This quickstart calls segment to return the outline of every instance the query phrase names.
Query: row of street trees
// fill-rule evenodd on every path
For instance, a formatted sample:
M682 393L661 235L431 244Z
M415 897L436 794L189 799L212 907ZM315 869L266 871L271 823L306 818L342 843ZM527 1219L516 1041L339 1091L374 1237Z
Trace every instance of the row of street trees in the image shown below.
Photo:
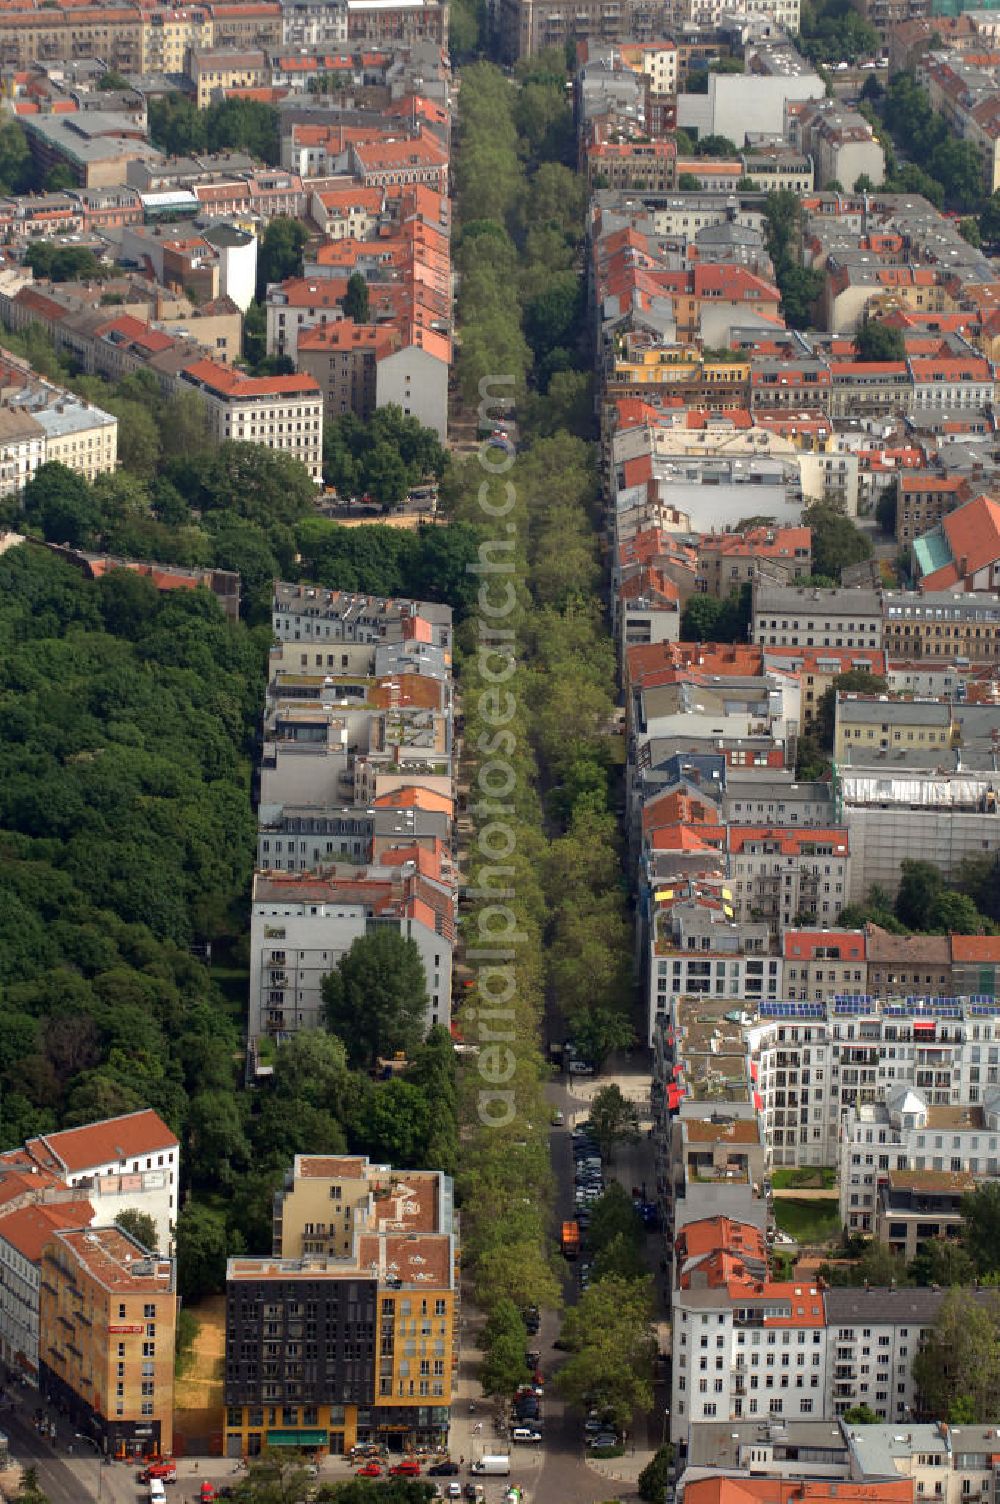
M467 1082L461 1177L464 1248L487 1316L482 1377L488 1392L506 1394L524 1377L525 1309L560 1301L551 1261L551 1188L541 1035L547 1003L559 1008L582 1051L596 1059L631 1040L629 933L609 792L614 774L608 730L614 703L614 655L599 605L598 519L589 377L581 373L582 306L577 264L584 198L581 182L560 159L571 133L562 54L536 59L521 70L519 89L489 64L476 64L463 73L457 159L461 346L457 373L462 398L475 407L482 378L510 375L524 442L510 474L490 480L475 460L454 467L442 486L442 501L452 519L480 528L491 515L504 517L500 533L513 540L510 609L501 623L513 647L503 690L510 696L501 737L492 726L489 671L470 623L458 636L473 805L485 792L475 779L499 742L516 781L505 799L511 849L505 860L507 899L519 932L511 1046L516 1118L503 1130L478 1121L474 1073ZM599 1318L625 1338L625 1313L607 1290ZM478 934L490 901L474 900L465 919L466 935ZM489 864L476 856L469 885L476 891ZM628 1364L632 1345L624 1341L621 1362Z

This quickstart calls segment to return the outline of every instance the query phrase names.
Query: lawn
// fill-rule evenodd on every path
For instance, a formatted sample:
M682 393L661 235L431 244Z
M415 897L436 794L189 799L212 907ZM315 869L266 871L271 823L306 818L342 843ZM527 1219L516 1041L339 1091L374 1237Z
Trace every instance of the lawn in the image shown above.
M771 1177L773 1189L833 1189L837 1182L837 1173L834 1167L806 1167L796 1168L779 1168L774 1170Z
M841 1230L838 1203L832 1200L800 1200L788 1198L774 1198L774 1216L777 1227L800 1243L806 1245L825 1244L838 1238Z

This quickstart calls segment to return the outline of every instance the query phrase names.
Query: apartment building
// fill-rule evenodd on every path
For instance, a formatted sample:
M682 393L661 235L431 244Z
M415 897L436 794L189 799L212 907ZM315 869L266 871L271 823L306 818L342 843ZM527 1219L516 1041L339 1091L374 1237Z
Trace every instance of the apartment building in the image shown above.
M885 648L890 655L912 659L936 658L949 660L964 659L972 663L995 662L1000 658L1000 595L962 594L949 589L937 591L903 592L886 593L883 603L883 635Z
M963 1230L962 1200L976 1189L976 1182L969 1172L890 1170L878 1190L875 1237L908 1263L915 1258L921 1245L930 1240L955 1237Z
M456 937L455 922L456 892L454 884L425 877L412 869L381 867L362 868L329 866L317 873L263 872L254 877L251 917L250 1035L284 1039L299 1030L318 1027L323 1021L322 981L356 940L364 937L378 923L416 942L424 968L428 998L427 1026L450 1024L452 952Z
M919 471L898 475L897 484L896 539L902 546L910 545L919 537L939 524L945 515L971 496L968 479L962 475Z
M834 924L847 901L850 882L850 856L849 835L846 827L800 828L729 823L726 833L727 863L736 915L741 919L763 919L775 930L802 924Z
M91 404L75 400L66 392L62 398L47 406L30 405L30 415L43 431L45 460L61 463L92 481L100 474L113 473L117 467L118 418Z
M322 392L313 377L303 374L268 377L249 377L205 357L185 367L179 375L179 388L197 390L208 407L215 435L220 443L229 440L259 444L284 452L303 463L316 485L322 484L322 445L323 411Z
M887 656L883 650L869 648L861 649L767 647L764 652L765 671L797 675L801 689L802 728L807 729L814 723L820 701L841 674L858 670L882 678L888 673Z
M42 1394L68 1412L72 1424L93 1440L105 1455L122 1458L172 1454L173 1446L173 1397L177 1296L174 1262L153 1256L117 1225L89 1229L55 1230L42 1251L39 1378Z
M677 1248L684 1258L672 1296L672 1381L669 1431L675 1444L686 1440L689 1428L711 1421L755 1417L795 1420L824 1414L824 1386L828 1341L823 1296L817 1285L769 1280L759 1232L749 1227L737 1242L724 1223L717 1232L730 1240L711 1252L693 1258L687 1250L702 1224L687 1225Z
M452 644L452 609L446 605L361 595L302 584L276 582L272 616L272 628L277 643L301 643L314 651L335 649L340 655L350 651L354 645L367 645L373 650L378 643L397 643L413 638L436 645L446 651L449 663Z
M270 83L270 69L266 53L262 50L242 51L230 48L204 49L192 48L187 69L196 89L196 103L199 109L205 108L216 99L222 99L228 90L258 88Z
M315 379L323 393L325 419L332 421L349 412L367 422L375 411L377 391L377 371L379 355L399 345L399 335L395 330L373 325L357 325L350 318L331 323L323 322L299 332L296 340L298 369Z
M44 428L32 415L21 410L0 407L0 496L18 496L46 458L46 436Z
M712 533L702 535L697 544L698 588L709 595L724 598L756 578L762 564L766 567L769 577L792 583L811 574L811 530L807 527L759 527L740 532Z
M5 13L0 31L0 56L5 66L23 70L36 63L66 58L103 58L111 68L126 73L140 71L143 53L143 19L139 7L130 5L110 8L94 6L70 8L41 8Z
M89 1199L78 1198L64 1201L39 1204L21 1204L14 1209L0 1211L0 1354L5 1364L32 1384L37 1384L39 1363L39 1297L43 1249L56 1229L86 1228L94 1218L94 1211Z
M679 878L651 883L647 901L653 907L648 927L648 952L644 960L648 985L648 1041L652 1046L658 1022L668 1015L672 999L683 996L720 996L744 998L750 1004L783 996L782 961L767 923L761 920L736 923L730 892L724 880Z
M912 1364L924 1336L930 1331L947 1293L939 1289L919 1288L897 1290L873 1287L869 1289L827 1289L823 1296L827 1326L827 1362L824 1413L833 1416L865 1404L883 1420L906 1421L920 1407L912 1375Z
M932 1423L915 1423L909 1418L904 1432L897 1426L844 1426L849 1449L849 1464L851 1477L899 1476L912 1486L916 1502L933 1499L941 1504L958 1504L971 1500L986 1500L994 1490L996 1481L995 1426L953 1426L942 1420Z
M902 760L914 752L940 755L942 760L959 738L959 732L950 703L930 700L893 699L888 696L866 696L839 692L836 697L834 756L836 762L846 764L856 757L863 765L877 755Z
M840 1218L851 1233L878 1234L882 1190L891 1175L966 1176L975 1181L1000 1177L1000 1077L997 1070L998 1048L984 1044L978 1048L983 1064L969 1067L984 1082L975 1091L979 1100L962 1105L934 1105L934 1088L898 1083L880 1100L869 1100L844 1108L838 1156ZM902 1234L918 1241L934 1235L928 1227L921 1233L919 1222L915 1232ZM1000 1037L995 1029L989 1037Z
M754 587L752 627L753 640L762 645L795 647L880 649L883 645L882 638L883 607L881 593L872 590L858 589L779 586L762 579Z
M954 590L966 592L987 592L1000 588L1000 504L984 493L962 504L946 515L936 527L913 542L913 555L920 588L931 592Z
M268 1448L295 1446L317 1454L343 1454L359 1443L388 1443L396 1450L422 1445L447 1446L453 1375L457 1361L458 1235L451 1180L440 1173L375 1166L362 1157L299 1156L275 1202L275 1254L270 1257L231 1258L227 1267L224 1453L229 1457L254 1456Z
M953 1122L985 1101L984 1093L995 1090L995 1049L997 1005L993 999L931 998L897 993L885 999L845 993L830 1001L805 1000L760 1004L746 1030L748 1056L756 1075L763 1119L775 1164L831 1164L837 1159L841 1120L852 1111L880 1112L895 1092L917 1090L931 1109L952 1114ZM885 1164L885 1169L950 1169L953 1165L909 1162ZM858 1199L858 1214L875 1208Z
M321 0L281 0L282 45L287 49L317 53L338 52L347 44L347 0L335 0L331 3L325 3Z
M784 996L790 1001L833 1001L838 995L867 990L866 933L860 930L812 929L785 929L782 935L784 970Z
M23 1148L0 1154L0 1172L12 1165L24 1165L90 1197L96 1197L102 1221L111 1222L123 1209L138 1209L152 1217L157 1229L159 1250L170 1251L179 1203L179 1141L154 1110L146 1109L114 1118L27 1139Z

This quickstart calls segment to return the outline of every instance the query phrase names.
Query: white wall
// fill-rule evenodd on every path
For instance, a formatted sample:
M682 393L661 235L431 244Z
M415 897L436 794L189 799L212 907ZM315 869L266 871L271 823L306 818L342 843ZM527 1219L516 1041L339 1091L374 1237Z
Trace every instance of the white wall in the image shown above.
M697 127L701 135L722 134L742 147L748 130L781 135L784 129L784 107L787 100L822 99L826 89L817 75L807 72L796 77L709 74L709 90L706 96L681 94L677 98L677 124L685 128Z
M398 404L408 414L435 431L443 443L447 436L448 396L448 368L446 363L415 346L409 346L377 361L376 407Z

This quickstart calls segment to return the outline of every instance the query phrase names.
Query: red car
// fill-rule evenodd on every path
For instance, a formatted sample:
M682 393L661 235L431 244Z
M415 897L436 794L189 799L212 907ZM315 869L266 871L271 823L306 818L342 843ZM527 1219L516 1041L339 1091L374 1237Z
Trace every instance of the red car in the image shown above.
M409 1477L416 1477L420 1475L420 1463L415 1459L410 1458L404 1460L390 1468L390 1475L394 1476Z
M383 1468L377 1461L371 1461L358 1469L357 1476L373 1478L382 1476Z
M207 1481L203 1481L201 1485L199 1496L200 1504L212 1504L216 1497L215 1489L213 1484Z

